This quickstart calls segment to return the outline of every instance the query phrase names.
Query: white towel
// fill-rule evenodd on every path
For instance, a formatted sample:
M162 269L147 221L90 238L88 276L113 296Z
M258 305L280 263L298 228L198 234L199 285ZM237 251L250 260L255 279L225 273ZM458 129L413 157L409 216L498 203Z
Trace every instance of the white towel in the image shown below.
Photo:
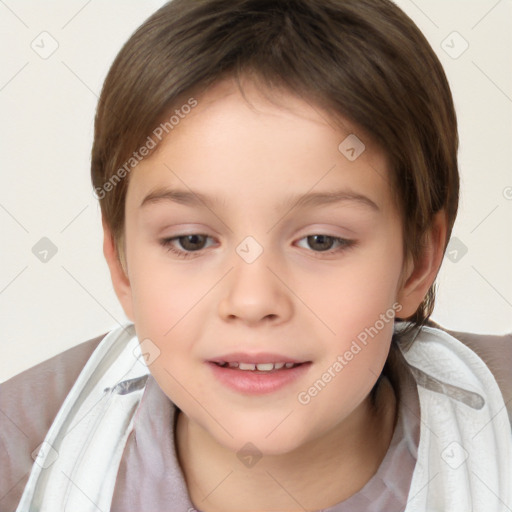
M424 327L416 338L410 350L404 353L418 385L421 423L418 456L411 484L406 512L503 512L512 510L512 431L503 397L494 376L478 355L461 342L440 329Z
M139 403L149 371L142 358L138 341L132 324L127 324L108 333L93 353L78 378L59 411L40 449L18 507L16 511L37 512L107 512L110 508L117 474L127 438L132 429L134 413Z

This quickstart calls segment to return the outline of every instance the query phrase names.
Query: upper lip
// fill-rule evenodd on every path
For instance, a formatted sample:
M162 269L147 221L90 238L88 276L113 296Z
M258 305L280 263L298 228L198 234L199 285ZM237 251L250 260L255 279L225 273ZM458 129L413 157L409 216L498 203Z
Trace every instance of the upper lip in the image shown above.
M251 354L238 352L240 353L230 353L209 359L209 362L218 363L222 363L239 362L256 364L261 363L276 363L280 362L285 363L292 363L297 364L306 362L308 361L293 358L284 355L271 353L259 353Z

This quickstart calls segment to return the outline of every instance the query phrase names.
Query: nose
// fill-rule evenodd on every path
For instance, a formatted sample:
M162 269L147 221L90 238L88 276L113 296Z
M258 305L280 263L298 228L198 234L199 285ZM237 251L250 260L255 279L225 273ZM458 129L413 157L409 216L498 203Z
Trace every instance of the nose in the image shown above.
M264 254L252 263L247 263L241 259L235 263L235 268L230 272L225 281L219 306L219 314L223 320L231 322L238 321L253 326L262 323L280 324L286 322L293 315L293 303L291 297L291 292L287 289L282 280L278 278L279 272L267 265L267 261Z

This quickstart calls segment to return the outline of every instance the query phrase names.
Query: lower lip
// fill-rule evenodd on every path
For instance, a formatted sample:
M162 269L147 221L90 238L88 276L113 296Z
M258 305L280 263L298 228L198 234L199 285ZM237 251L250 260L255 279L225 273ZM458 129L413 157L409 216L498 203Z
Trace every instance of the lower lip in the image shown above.
M224 367L221 367L214 363L208 362L215 376L221 383L238 392L249 395L260 395L273 393L281 389L295 381L307 372L311 363L304 363L298 366L292 368L275 370L268 372L248 371Z

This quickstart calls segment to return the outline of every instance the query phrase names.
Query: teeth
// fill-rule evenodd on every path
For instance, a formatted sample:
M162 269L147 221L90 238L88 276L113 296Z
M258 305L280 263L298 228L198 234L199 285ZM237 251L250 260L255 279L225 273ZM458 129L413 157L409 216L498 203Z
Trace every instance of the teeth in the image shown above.
M255 370L256 366L255 364L247 363L239 363L238 366L240 370Z
M270 371L274 369L274 364L272 363L259 363L261 364L257 364L256 367L259 371Z
M289 369L295 366L295 363L285 363L281 362L277 363L259 363L255 364L253 363L231 362L218 362L219 366L233 368L237 368L240 370L249 371L253 371L257 370L263 372L268 372L274 370L278 370L284 368Z

